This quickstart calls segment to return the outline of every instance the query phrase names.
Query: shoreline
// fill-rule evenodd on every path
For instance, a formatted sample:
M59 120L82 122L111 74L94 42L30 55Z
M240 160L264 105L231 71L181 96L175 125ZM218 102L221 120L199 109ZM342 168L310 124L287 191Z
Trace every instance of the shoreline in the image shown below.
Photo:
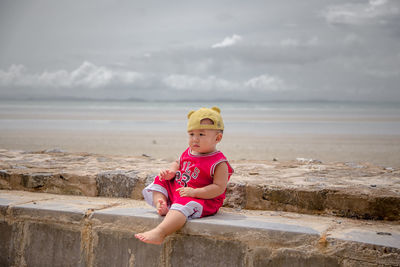
M320 160L324 162L366 162L386 167L400 168L400 136L396 135L332 135L314 134L278 135L234 134L226 133L222 142L218 148L231 160L294 160L298 158L310 158ZM156 159L174 160L179 157L182 152L187 147L186 134L171 132L139 132L123 131L119 132L105 131L43 130L6 130L0 132L0 148L11 150L38 151L57 148L70 152L81 152L127 156L140 156L144 154Z

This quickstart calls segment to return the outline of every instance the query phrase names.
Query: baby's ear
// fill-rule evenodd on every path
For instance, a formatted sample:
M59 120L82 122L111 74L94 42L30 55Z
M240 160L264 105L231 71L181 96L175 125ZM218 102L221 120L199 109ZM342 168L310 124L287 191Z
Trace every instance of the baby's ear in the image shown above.
M216 137L216 141L219 142L222 140L223 135L220 131L220 133L218 133Z
M220 113L220 109L217 107L215 106L211 108L213 110L219 113Z
M190 111L187 115L188 120L195 111L194 110Z

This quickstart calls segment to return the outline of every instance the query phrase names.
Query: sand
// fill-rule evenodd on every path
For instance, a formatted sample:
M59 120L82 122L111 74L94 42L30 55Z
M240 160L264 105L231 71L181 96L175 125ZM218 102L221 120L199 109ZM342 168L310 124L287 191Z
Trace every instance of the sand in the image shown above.
M326 162L367 162L386 167L400 168L400 136L396 135L392 136L388 135L380 136L374 135L287 135L283 136L273 135L246 135L225 133L223 141L218 148L225 153L229 159L234 160L246 159L251 160L270 160L274 159L281 160L290 160L298 158L309 158L316 159ZM140 132L134 131L117 132L110 130L101 132L96 131L48 130L32 130L28 131L14 130L1 130L0 135L0 148L32 151L58 148L70 152L82 152L134 156L145 154L154 158L172 160L176 159L187 145L185 132L180 134L168 132Z

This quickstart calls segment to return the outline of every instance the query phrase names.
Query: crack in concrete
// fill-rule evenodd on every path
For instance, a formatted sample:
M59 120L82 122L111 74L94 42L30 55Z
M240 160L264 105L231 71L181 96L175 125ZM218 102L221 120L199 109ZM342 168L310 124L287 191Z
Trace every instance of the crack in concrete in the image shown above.
M84 217L84 218L88 218L90 221L94 212L104 210L110 208L116 207L122 205L122 203L120 203L116 202L118 203L107 204L98 208L91 208L87 210L86 211Z
M97 208L90 208L85 211L85 214L81 222L82 227L81 232L81 252L84 257L81 257L86 260L86 264L89 266L93 266L94 262L94 243L95 241L93 229L93 225L94 223L92 219L93 213L96 211L104 210L109 208L116 207L123 204L117 202L115 203L107 204Z

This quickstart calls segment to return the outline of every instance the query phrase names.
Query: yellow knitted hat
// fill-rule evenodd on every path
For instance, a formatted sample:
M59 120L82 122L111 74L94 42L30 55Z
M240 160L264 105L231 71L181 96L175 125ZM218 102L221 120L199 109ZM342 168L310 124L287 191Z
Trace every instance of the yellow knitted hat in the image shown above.
M220 109L217 107L212 107L211 109L209 108L201 108L195 111L190 111L187 116L188 118L188 123L187 130L189 131L197 129L205 129L224 130L224 124L222 118L220 114ZM202 119L209 119L213 121L213 125L205 124L201 124Z

